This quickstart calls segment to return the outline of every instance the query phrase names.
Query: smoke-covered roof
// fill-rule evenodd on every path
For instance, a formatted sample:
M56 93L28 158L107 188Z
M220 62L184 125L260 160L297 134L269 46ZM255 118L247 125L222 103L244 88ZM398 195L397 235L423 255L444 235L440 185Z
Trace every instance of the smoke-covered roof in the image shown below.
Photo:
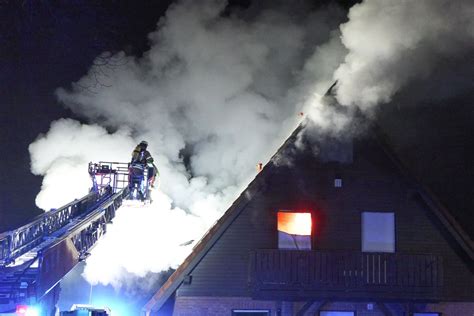
M269 162L235 201L219 220L209 230L194 248L192 252L157 292L153 296L143 308L147 316L152 311L158 311L180 286L186 276L191 272L243 210L252 197L268 184L268 179L282 161L293 160L290 156L294 154L298 155L298 144L306 132L305 128L306 124L312 124L308 121L304 121L292 134ZM422 205L426 207L449 233L455 241L461 248L470 260L474 260L474 242L448 210L430 190L422 184L418 183L395 154L388 143L388 139L382 133L377 126L372 125L365 137L375 138L376 142L406 179L416 187L416 197ZM345 159L345 154L338 155L338 159ZM321 160L326 159L318 154ZM335 151L329 148L328 152Z

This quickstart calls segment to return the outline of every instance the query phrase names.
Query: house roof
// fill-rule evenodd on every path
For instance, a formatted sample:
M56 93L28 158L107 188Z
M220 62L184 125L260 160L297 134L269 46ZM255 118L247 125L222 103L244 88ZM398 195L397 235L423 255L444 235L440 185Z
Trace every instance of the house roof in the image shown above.
M260 172L223 215L207 232L194 248L192 252L164 284L153 296L142 309L143 313L147 315L160 309L179 287L187 275L189 275L228 228L244 209L254 195L265 188L266 184L266 179L274 172L279 157L286 154L286 150L290 149L297 139L304 128L305 123L303 121L295 130ZM418 183L415 178L411 175L392 151L386 139L378 128L375 127L376 140L387 155L398 168L401 173L413 183L415 183L417 198L433 213L438 220L447 230L471 261L474 261L474 243L450 213L432 193L425 187Z
M280 148L277 152L257 175L254 179L216 223L208 230L204 236L194 247L191 253L151 299L148 302L143 309L147 316L150 312L158 310L176 290L183 281L186 275L191 272L222 235L225 231L238 216L253 196L264 188L266 184L265 180L269 175L273 173L277 158L281 153L289 144L294 142L299 133L304 128L301 123Z
M474 261L474 242L448 209L429 188L424 185L410 173L403 163L392 150L390 144L389 146L388 141L378 126L374 126L377 136L377 141L386 154L397 167L404 176L416 185L416 191L417 197L435 216L448 231L467 255L471 261Z

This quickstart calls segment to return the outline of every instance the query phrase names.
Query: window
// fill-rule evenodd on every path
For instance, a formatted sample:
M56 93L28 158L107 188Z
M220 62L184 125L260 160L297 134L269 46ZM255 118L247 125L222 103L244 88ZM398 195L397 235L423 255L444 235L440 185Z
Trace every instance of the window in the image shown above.
M280 211L278 214L278 245L279 249L309 250L311 250L311 231L312 227L311 218L311 213L293 212Z
M232 310L232 316L270 316L270 310L244 310L241 309L237 310Z
M321 311L319 315L322 316L355 316L355 312L347 311Z
M362 212L362 252L395 252L395 218L393 212Z

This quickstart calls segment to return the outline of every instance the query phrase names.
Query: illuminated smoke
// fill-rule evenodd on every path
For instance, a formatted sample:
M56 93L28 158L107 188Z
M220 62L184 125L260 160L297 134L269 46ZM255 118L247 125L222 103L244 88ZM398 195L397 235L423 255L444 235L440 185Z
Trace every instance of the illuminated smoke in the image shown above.
M88 74L72 85L72 89L57 89L58 99L73 111L98 125L83 125L69 119L53 123L50 131L30 146L33 173L44 176L43 187L37 199L38 205L44 209L57 207L87 192L89 186L86 164L90 161L129 161L132 149L142 139L147 140L161 175L161 186L152 206L139 209L122 207L105 237L92 252L85 269L85 276L92 283L112 284L119 288L130 274L140 276L178 266L195 243L231 203L256 174L255 163L267 161L301 119L298 115L303 101L294 98L288 89L299 84L304 61L318 43L327 41L332 30L336 29L342 16L337 8L302 16L288 16L286 8L274 10L255 8L252 17L226 16L220 14L226 5L225 1L183 1L170 7L165 17L159 22L157 31L149 35L151 47L140 59L120 53L113 55L106 53L98 57ZM196 241L188 246L179 246L190 240Z
M181 263L189 253L194 243L187 243L202 235L210 224L207 222L208 218L199 217L191 215L180 209L173 207L169 198L163 192L153 191L153 204L145 206L124 206L119 209L117 215L112 224L108 226L107 233L93 251L91 256L87 261L84 275L91 284L111 284L115 287L122 287L123 275L134 275L138 277L143 277L149 272L159 272L168 267L175 267L177 263Z
M351 9L346 23L338 27L344 18L336 7L329 7L317 12L285 7L270 10L264 6L250 9L252 14L222 14L226 1L188 1L172 5L154 33L149 35L151 49L139 58L120 53L100 55L87 74L68 89L58 89L57 94L60 101L77 114L98 125L82 125L72 120L61 120L52 124L51 130L30 146L33 173L44 176L42 189L36 201L44 209L57 207L86 192L89 186L87 162L100 160L129 161L132 148L142 139L147 140L161 174L161 187L150 207L140 209L122 208L104 238L93 251L87 263L85 276L92 283L112 284L119 288L127 275L145 276L147 272L158 271L177 266L194 245L179 246L189 240L198 240L256 174L255 163L267 161L301 119L297 114L302 111L317 129L338 134L347 129L357 108L368 112L379 103L388 102L397 91L413 79L427 76L442 57L455 55L473 43L472 5L466 1L365 1ZM343 109L320 98L336 78L339 82L335 88L337 98Z
M61 206L75 199L86 195L91 185L91 180L87 171L87 166L90 161L128 161L130 157L128 151L124 151L123 148L133 148L135 142L130 137L130 129L124 128L110 135L104 128L98 125L83 125L76 121L69 119L61 119L52 123L49 132L45 135L41 135L29 148L31 159L31 171L37 175L44 175L41 191L36 198L36 203L40 208L47 210Z
M375 105L389 102L396 92L415 79L431 80L429 76L431 72L448 60L471 55L474 48L474 2L466 0L457 1L443 0L396 1L384 0L369 0L350 8L349 21L341 26L342 41L348 51L343 64L339 66L333 77L338 80L337 99L342 105L357 106L366 111L371 111Z

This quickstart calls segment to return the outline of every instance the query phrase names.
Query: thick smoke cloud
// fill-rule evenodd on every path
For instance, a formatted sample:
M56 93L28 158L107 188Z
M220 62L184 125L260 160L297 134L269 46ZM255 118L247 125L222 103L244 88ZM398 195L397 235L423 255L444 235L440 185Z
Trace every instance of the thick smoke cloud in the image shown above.
M474 48L474 5L472 1L429 0L411 1L369 0L350 8L349 21L340 27L342 34L341 40L348 51L343 64L339 66L334 75L338 82L337 98L342 105L357 106L364 110L371 110L376 105L389 102L395 93L415 79L424 79L429 80L429 76L435 68L440 67L444 61L471 55Z
M161 172L161 189L154 193L155 202L149 207L140 209L121 208L102 242L94 249L85 269L85 277L92 283L112 284L119 288L129 275L141 276L177 266L190 250L191 246L180 246L190 240L198 240L255 175L255 164L267 161L300 120L299 111L310 118L312 130L328 132L336 136L355 131L353 115L360 109L367 113L380 103L388 102L396 92L412 80L426 77L444 57L456 58L473 44L472 5L467 1L366 1L353 7L346 18L338 7L330 6L317 11L280 2L269 9L263 1L243 12L224 14L226 1L187 1L172 5L158 24L157 30L149 35L151 49L141 57L105 53L99 57L86 75L68 89L57 89L58 99L74 112L90 121L92 125L84 125L72 120L61 120L52 124L51 130L30 146L33 173L44 176L42 189L36 201L44 209L56 207L86 192L89 186L87 162L100 160L129 161L131 151L136 143L145 138ZM321 98L335 80L339 80L334 89L341 108L332 98Z
M52 123L48 134L40 136L29 148L31 159L31 171L36 175L44 175L41 191L37 196L36 203L40 208L47 210L61 206L88 193L88 189L91 185L91 181L87 172L87 166L90 161L125 161L129 159L129 154L121 148L131 148L135 145L130 136L131 131L127 128L123 128L110 135L104 128L98 125L84 125L70 119L62 119Z
M185 259L193 244L189 242L201 236L209 225L206 218L191 215L180 209L172 207L170 199L161 192L153 192L153 203L147 207L127 206L121 207L113 224L109 226L107 233L101 241L93 251L92 256L88 259L84 274L85 278L92 284L111 284L117 288L123 286L123 276L133 276L142 278L146 276L148 272L161 272L167 267L174 267Z
M317 45L328 40L344 16L336 7L307 15L306 10L296 10L294 17L287 14L288 6L283 4L271 10L263 6L249 8L250 15L222 15L226 1L182 1L170 7L166 15L158 24L157 31L149 35L151 49L141 57L105 53L98 57L88 74L72 85L72 89L57 89L57 96L62 103L76 113L97 125L82 125L72 120L63 120L53 123L49 132L30 146L33 173L44 176L43 187L37 199L38 205L46 210L63 204L86 193L90 186L86 165L90 161L129 161L131 151L136 143L145 138L160 170L161 190L153 193L154 201L151 206L139 209L122 207L105 237L91 253L84 274L89 282L122 286L130 275L140 276L178 266L194 244L182 245L188 241L198 240L256 174L255 164L267 161L290 133L301 118L298 114L305 103L289 91L306 79L308 90L311 85L303 74L305 61ZM325 71L326 80L330 80L331 71Z

